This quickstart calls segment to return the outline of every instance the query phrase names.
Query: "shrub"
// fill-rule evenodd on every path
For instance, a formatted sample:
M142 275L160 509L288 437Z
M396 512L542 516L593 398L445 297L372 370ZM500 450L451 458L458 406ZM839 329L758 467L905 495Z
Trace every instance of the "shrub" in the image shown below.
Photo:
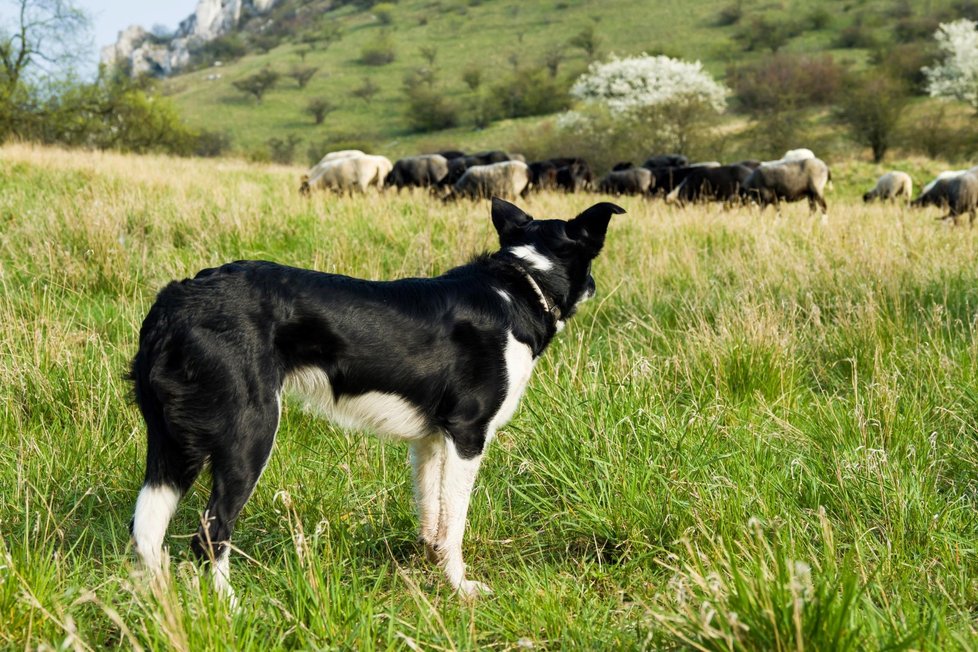
M807 27L812 30L822 30L826 28L831 24L833 15L831 11L824 7L817 7L810 12L806 17Z
M796 27L784 20L777 20L764 16L757 16L735 34L735 39L741 42L745 50L750 51L765 49L776 52L786 45L796 31Z
M412 71L405 76L403 89L407 102L407 115L408 123L414 131L432 131L450 128L456 126L459 122L459 108L448 99L442 91L418 75L418 71Z
M374 5L372 9L372 13L382 25L390 25L393 21L393 13L395 8L393 4L388 2L385 2Z
M374 83L371 79L364 77L361 85L350 92L350 95L358 99L363 100L365 104L369 105L374 97L381 91L380 87Z
M503 116L513 118L553 113L570 107L570 99L566 85L552 77L544 70L538 68L531 71L515 70L492 86L492 95L496 100L499 111Z
M857 23L842 29L834 43L835 47L846 49L868 48L872 48L876 46L876 40L871 31L861 23Z
M365 65L378 66L386 65L394 61L397 53L388 33L383 33L371 43L362 47L360 55L360 62Z
M275 137L271 138L266 141L270 160L276 163L283 164L291 164L294 158L295 150L302 139L291 133L286 139L282 139Z
M210 65L217 61L230 61L238 59L246 55L249 49L247 44L240 34L232 33L198 45L191 47L190 52L192 64L202 66Z
M927 79L923 71L926 66L934 61L936 57L936 48L929 43L915 42L892 44L874 51L870 57L870 61L890 77L901 82L910 90L917 92L925 92Z
M907 16L896 21L893 28L894 38L901 43L925 39L929 38L940 27L940 22L936 17L928 16Z
M721 9L717 15L714 24L719 27L731 26L740 22L744 15L743 4L743 0L735 0L737 1Z
M881 162L894 139L896 130L907 101L904 89L896 82L875 70L862 75L852 76L848 81L839 103L838 114L842 121L849 125L853 139L860 144L871 148L874 163Z
M321 125L327 115L338 108L331 102L324 98L313 98L307 105L305 109L306 113L312 116L316 125Z
M728 70L727 79L733 89L739 106L746 111L767 111L793 108L802 104L809 105L829 104L835 100L842 82L843 70L829 55L813 56L779 53L754 63L742 65Z
M276 72L268 68L265 68L260 71L241 80L232 82L232 85L241 92L254 96L259 104L266 92L276 85L280 75Z
M213 131L204 129L200 131L197 136L193 152L195 156L206 157L218 157L224 155L230 151L232 143L232 137L226 132Z
M978 32L974 21L963 19L941 25L935 36L939 50L943 53L943 61L936 66L923 68L923 72L927 79L927 90L932 97L960 100L978 111Z
M594 25L587 25L576 34L569 39L568 44L572 47L581 49L589 60L595 59L600 48L601 38L597 35L596 30Z
M319 69L316 67L298 66L294 66L287 75L287 76L295 80L300 89L304 88Z
M577 79L570 91L572 97L586 102L603 104L615 113L625 113L635 109L673 102L681 98L692 98L711 106L717 113L724 110L727 89L712 78L703 68L699 62L692 63L664 56L651 56L644 54L640 56L621 59L615 58L606 63L592 64L586 73Z

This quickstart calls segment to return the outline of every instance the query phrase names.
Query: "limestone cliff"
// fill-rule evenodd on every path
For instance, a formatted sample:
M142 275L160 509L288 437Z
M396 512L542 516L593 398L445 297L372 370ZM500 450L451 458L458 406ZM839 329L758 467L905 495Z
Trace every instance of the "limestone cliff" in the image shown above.
M117 42L101 49L101 63L108 65L127 64L133 76L144 74L155 76L167 76L179 71L189 63L191 48L234 31L245 19L265 14L277 4L280 0L199 0L195 13L182 21L173 37L168 39L160 39L138 26L131 26L120 33Z

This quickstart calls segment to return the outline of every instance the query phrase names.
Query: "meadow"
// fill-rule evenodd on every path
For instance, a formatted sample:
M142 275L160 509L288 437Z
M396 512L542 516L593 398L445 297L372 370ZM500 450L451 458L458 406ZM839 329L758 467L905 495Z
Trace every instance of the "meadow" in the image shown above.
M144 430L125 377L142 318L162 284L231 259L258 258L371 278L437 274L495 245L486 202L442 204L420 193L302 199L296 191L300 169L237 162L142 157L6 145L0 151L0 649L146 650L413 649L970 650L978 645L978 231L935 223L936 211L861 204L859 180L876 174L869 166L838 166L826 224L796 204L779 216L708 206L682 210L635 197L617 200L629 213L616 217L594 271L599 291L544 354L514 420L493 441L476 486L464 548L471 578L487 582L496 593L471 603L454 597L417 544L406 447L334 428L287 403L275 453L238 525L231 573L241 607L231 612L190 562L189 542L208 494L204 477L181 505L169 532L171 582L151 592L133 571L127 528L143 472ZM517 202L537 217L571 218L599 196L542 194ZM916 162L928 175L942 166Z

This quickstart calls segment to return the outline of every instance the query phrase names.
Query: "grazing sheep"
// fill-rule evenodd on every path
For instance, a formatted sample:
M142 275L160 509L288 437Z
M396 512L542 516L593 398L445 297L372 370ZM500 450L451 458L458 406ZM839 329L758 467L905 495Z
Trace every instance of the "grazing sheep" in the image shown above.
M753 169L743 165L736 164L726 166L697 168L692 170L681 183L674 188L666 197L667 204L676 202L683 204L690 202L710 200L726 202L732 202L739 199L741 190L752 173Z
M973 226L978 208L978 175L971 172L942 177L934 180L911 205L915 207L934 205L942 208L946 207L949 211L948 215L937 218L941 220L950 218L956 226L960 214L969 213L969 225Z
M683 168L689 166L689 160L685 155L671 154L664 155L654 155L649 158L640 166L652 170L662 168Z
M610 172L601 179L598 185L599 192L618 195L625 194L645 194L649 192L652 180L652 172L646 168L641 167Z
M452 196L458 197L481 198L496 196L503 198L514 198L525 193L529 186L530 174L528 165L520 161L503 161L485 165L476 165L468 168L453 186Z
M828 166L817 157L798 160L763 164L752 172L747 179L741 192L743 196L757 200L763 210L768 204L773 204L780 213L780 201L793 202L807 197L811 212L815 212L816 206L820 206L823 214L827 214L827 207L824 197L824 189L830 177Z
M593 173L589 164L586 160L579 158L571 159L550 159L559 163L556 176L556 184L558 188L567 192L576 192L590 189L593 181Z
M774 165L782 163L794 161L798 161L816 158L812 150L805 148L800 148L787 151L782 158L775 160L761 162L761 166Z
M404 157L395 162L391 171L387 176L384 182L385 186L395 186L399 192L403 187L428 187L437 185L448 173L448 162L445 157L438 154Z
M370 185L382 190L384 180L393 167L389 160L384 156L362 155L331 160L317 165L318 171L315 175L303 175L299 193L308 194L312 188L329 189L350 194L356 190L364 193Z
M634 164L630 161L620 161L612 166L612 171L618 171L630 169L635 168Z
M906 172L894 171L886 173L879 177L873 189L863 195L864 202L870 202L876 200L894 200L903 198L909 201L912 196L912 179Z
M923 187L920 199L935 187L939 183L962 175L970 171L971 172L978 170L978 168L974 168L970 170L955 170L940 172L937 177Z

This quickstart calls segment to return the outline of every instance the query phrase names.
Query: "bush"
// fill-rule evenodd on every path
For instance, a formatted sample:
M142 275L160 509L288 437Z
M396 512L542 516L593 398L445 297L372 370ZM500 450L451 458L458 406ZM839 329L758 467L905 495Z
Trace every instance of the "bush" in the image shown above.
M282 139L275 137L271 138L266 141L270 160L276 163L283 164L291 164L294 158L295 150L302 139L291 133L286 139Z
M818 31L827 28L832 22L833 13L825 7L817 7L810 12L806 18L807 25L808 29Z
M324 98L313 98L307 105L305 109L306 113L312 116L316 125L321 125L327 115L338 108L331 102Z
M407 102L407 120L412 129L419 132L440 130L450 128L458 125L460 112L458 107L446 97L445 93L431 83L427 82L415 71L407 74L404 80L403 89Z
M843 70L829 55L813 56L779 53L755 63L742 65L728 70L727 79L735 94L739 107L750 112L788 109L802 105L820 105L833 103L842 84Z
M740 22L744 15L743 4L743 0L737 0L736 2L721 9L718 14L714 24L719 27L731 26Z
M198 45L191 47L190 51L192 64L200 66L212 65L216 61L228 62L238 59L246 55L250 49L239 33L232 33Z
M531 71L516 70L492 86L491 96L495 97L501 116L513 118L548 114L567 109L570 105L570 98L566 84L550 76L545 69L537 68Z
M225 155L230 151L232 143L232 139L229 133L225 132L213 131L204 129L198 133L193 153L195 156L206 157L217 157Z
M904 89L897 83L877 70L849 78L839 103L838 114L841 120L849 125L853 140L872 149L874 163L880 163L893 142L898 124L908 100Z
M923 71L924 67L933 63L937 56L936 46L929 42L912 42L888 45L873 52L870 58L870 62L877 66L888 76L903 83L909 90L920 93L925 92L927 79Z
M766 16L760 16L753 19L735 35L735 39L741 42L746 51L765 49L776 52L785 46L796 32L796 27L787 21L773 19Z
M372 10L373 15L375 16L382 25L390 25L393 21L393 12L395 8L393 4L388 2L380 3L374 6Z
M232 86L244 93L255 97L257 102L261 102L263 96L272 88L276 85L280 75L276 72L268 68L265 68L260 71L241 80L232 82Z
M912 41L929 39L939 27L940 22L938 18L930 16L909 16L897 20L893 29L894 36L898 43L904 43Z
M394 61L396 57L396 53L395 48L388 34L384 33L372 42L361 49L360 58L360 62L365 65L378 66L386 65Z
M869 49L875 47L877 42L871 31L867 27L860 23L856 23L840 31L838 36L834 43L835 47L846 49Z

